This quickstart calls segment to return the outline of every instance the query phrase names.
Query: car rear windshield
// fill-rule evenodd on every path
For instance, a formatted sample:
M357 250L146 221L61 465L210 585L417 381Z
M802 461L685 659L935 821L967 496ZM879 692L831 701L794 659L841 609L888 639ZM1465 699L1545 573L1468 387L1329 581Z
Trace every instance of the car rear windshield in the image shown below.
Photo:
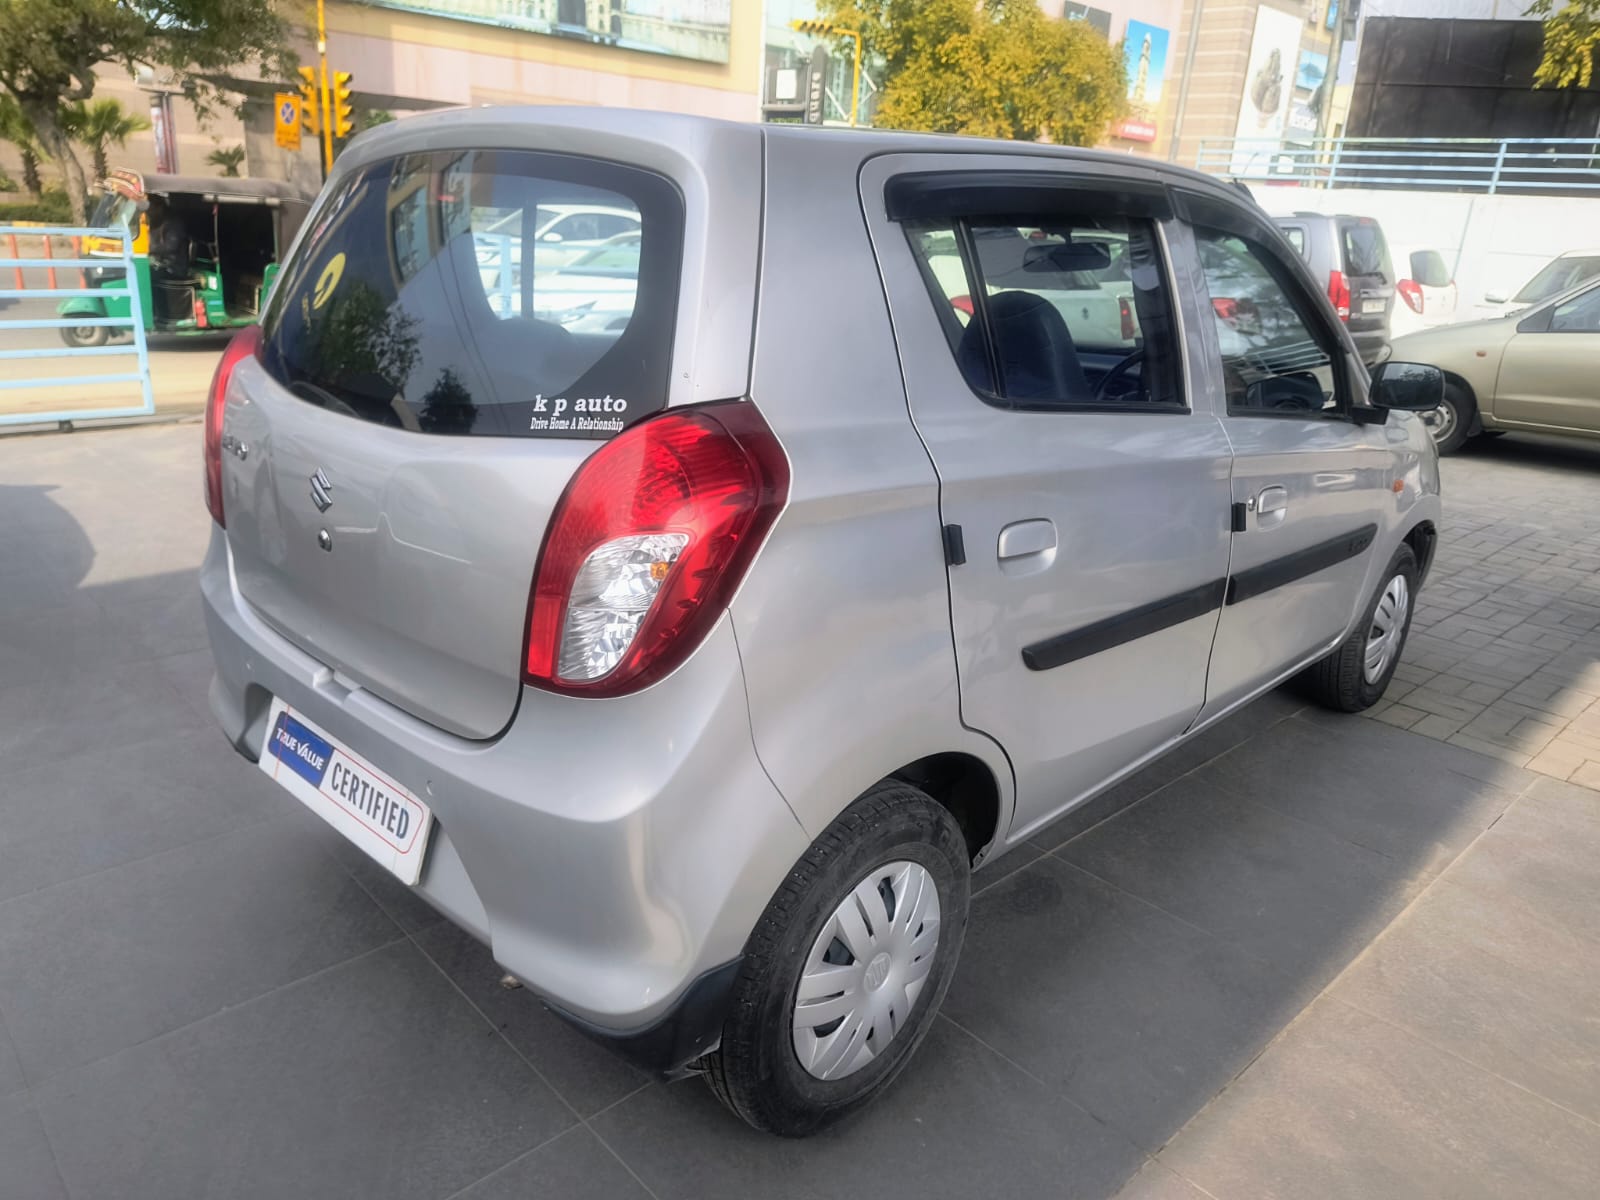
M1573 256L1556 258L1539 271L1513 298L1513 303L1531 304L1566 291L1600 274L1600 257Z
M1345 274L1355 276L1380 276L1385 283L1392 280L1392 269L1389 251L1380 226L1370 219L1340 222L1341 239Z
M375 423L436 434L604 438L666 405L683 239L683 201L670 181L644 170L570 156L506 150L456 150L407 155L369 165L345 176L324 199L269 308L264 324L263 362L276 381L310 403Z

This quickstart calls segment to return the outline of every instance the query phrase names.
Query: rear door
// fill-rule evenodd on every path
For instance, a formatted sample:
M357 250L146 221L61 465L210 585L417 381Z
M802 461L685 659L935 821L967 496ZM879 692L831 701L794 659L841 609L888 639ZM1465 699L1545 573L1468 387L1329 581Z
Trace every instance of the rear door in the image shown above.
M1206 669L1227 567L1229 450L1218 421L1187 385L1178 321L1195 322L1192 282L1176 287L1165 231L1170 215L1164 189L1135 170L1005 157L908 155L876 158L863 169L861 185L890 302L912 416L937 469L951 562L948 575L963 720L999 740L1017 773L1016 837L1186 730L1203 703ZM1123 248L1127 264L1130 328L1109 328L1060 298L1059 273L1103 261L1107 240ZM984 243L1014 239L1018 230L1041 230L1001 288L986 276Z
M1279 242L1235 206L1195 200L1189 206L1214 318L1204 353L1222 379L1227 408L1222 419L1235 454L1232 480L1233 528L1229 583L1211 660L1205 715L1217 712L1323 651L1344 633L1364 597L1380 507L1389 493L1391 459L1382 425L1358 423L1352 411L1356 365L1324 304L1315 298L1300 269L1280 253Z
M1501 361L1494 403L1496 421L1578 431L1600 432L1600 284L1523 320L1507 345Z
M1396 292L1396 280L1387 244L1381 226L1372 218L1340 216L1336 220L1340 260L1350 295L1350 315L1347 327L1360 343L1363 335L1387 335Z
M573 156L522 150L429 150L376 161L343 173L320 204L264 319L261 358L238 367L225 418L224 507L237 587L258 616L353 687L363 687L441 728L471 738L493 737L511 718L519 692L529 589L546 522L573 471L598 442L667 404L684 234L684 200L662 174ZM603 323L586 325L571 316L568 296L547 303L545 278L522 268L521 242L531 240L547 204L630 211L644 220L632 274ZM480 261L486 243L497 248L492 264Z

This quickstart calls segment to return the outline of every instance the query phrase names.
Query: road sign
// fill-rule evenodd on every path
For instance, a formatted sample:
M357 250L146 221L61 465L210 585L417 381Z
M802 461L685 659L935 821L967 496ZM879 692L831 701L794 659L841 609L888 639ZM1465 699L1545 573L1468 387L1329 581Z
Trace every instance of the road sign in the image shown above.
M279 92L275 94L275 140L277 145L292 151L299 151L301 142L301 96L296 93Z

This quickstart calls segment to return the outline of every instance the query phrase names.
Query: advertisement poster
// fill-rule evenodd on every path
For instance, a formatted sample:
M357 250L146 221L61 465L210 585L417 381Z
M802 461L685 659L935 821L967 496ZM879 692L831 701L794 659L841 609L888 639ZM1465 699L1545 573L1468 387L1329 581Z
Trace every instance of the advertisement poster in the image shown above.
M1124 40L1125 65L1130 106L1129 116L1117 125L1114 131L1117 136L1133 141L1152 142L1156 135L1155 116L1159 109L1167 61L1169 35L1168 30L1131 19L1127 24Z
M728 62L731 0L578 0L532 0L519 4L486 4L479 0L370 0L379 6L590 42L596 44L716 62Z
M1301 91L1314 92L1321 87L1327 74L1328 58L1326 54L1311 50L1303 50L1300 54L1295 77L1295 87Z
M1302 17L1269 6L1258 9L1249 59L1246 69L1235 134L1237 140L1231 168L1235 173L1265 170L1277 150L1277 144L1284 134L1293 97L1294 73L1298 62ZM1259 144L1243 144L1248 140Z

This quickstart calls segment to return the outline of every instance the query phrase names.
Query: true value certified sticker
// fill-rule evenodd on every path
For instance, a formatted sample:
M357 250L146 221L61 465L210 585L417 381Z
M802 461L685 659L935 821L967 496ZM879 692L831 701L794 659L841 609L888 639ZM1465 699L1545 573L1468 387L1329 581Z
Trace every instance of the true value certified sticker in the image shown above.
M409 885L419 880L432 822L430 810L410 792L362 758L354 754L305 717L292 711L282 700L274 699L258 766L361 849Z

